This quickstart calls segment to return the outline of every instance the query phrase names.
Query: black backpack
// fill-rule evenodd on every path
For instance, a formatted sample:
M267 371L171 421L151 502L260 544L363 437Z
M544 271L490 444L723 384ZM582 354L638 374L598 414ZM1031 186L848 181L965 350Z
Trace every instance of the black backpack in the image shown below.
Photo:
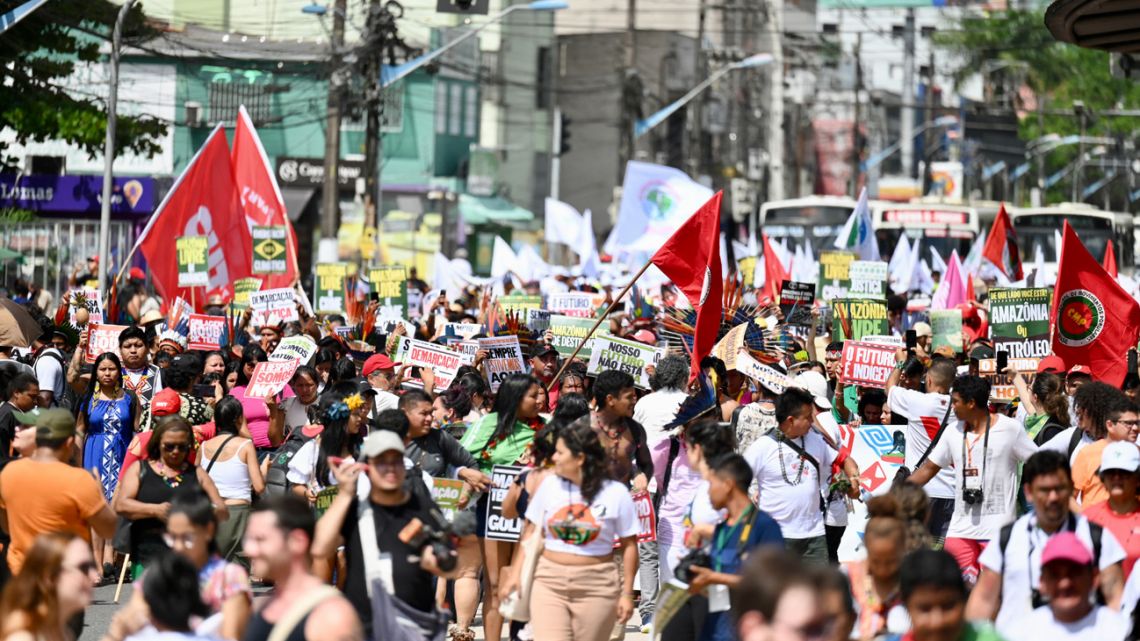
M299 428L290 432L285 441L271 454L266 474L264 497L280 496L289 492L291 484L287 479L287 475L290 461L296 454L310 439L304 438Z

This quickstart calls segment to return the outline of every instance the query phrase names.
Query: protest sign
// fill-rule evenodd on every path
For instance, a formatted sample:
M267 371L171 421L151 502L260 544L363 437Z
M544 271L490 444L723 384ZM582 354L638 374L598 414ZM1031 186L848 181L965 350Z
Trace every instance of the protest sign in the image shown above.
M497 393L500 385L510 374L527 372L521 348L517 336L505 336L488 337L478 339L479 348L487 352L487 358L482 362L485 375L493 393Z
M209 272L207 255L208 245L208 239L204 236L184 236L176 239L176 249L179 287L209 286Z
M811 324L811 312L815 298L816 286L810 283L791 281L783 281L781 288L779 305L785 318L785 323L790 325L807 326Z
M97 323L102 324L104 320L102 300L99 290L90 288L83 288L69 291L69 300L71 304L69 308L69 319L72 324L77 326L82 325L76 318L76 313L80 308L76 303L81 302L83 307L88 313L87 323Z
M453 521L456 513L459 509L460 496L464 485L463 480L444 478L432 478L431 494L433 499L440 511L449 522Z
M847 385L884 388L887 381L896 364L896 347L857 341L845 341L840 364L840 380Z
M250 307L250 294L259 290L262 284L262 280L254 277L249 277L234 281L234 295L231 306L234 311L243 311Z
M881 261L873 261L855 260L849 264L849 277L848 296L852 298L887 298L888 263Z
M128 327L121 325L108 325L91 322L88 326L88 342L85 357L87 363L94 363L97 356L105 352L109 352L119 355L119 334Z
M424 294L420 289L412 288L407 291L407 302L408 316L409 320L417 320L423 315L422 310L422 305L424 298Z
M526 310L542 308L542 295L529 295L513 293L507 296L501 297L497 301L504 314L515 313L525 317Z
M572 317L585 318L595 318L595 312L594 295L590 293L576 292L572 293L548 294L548 302L546 307L550 312Z
M300 319L294 301L294 291L289 288L276 288L249 293L249 303L253 313L252 323L254 327L266 325L273 325Z
M848 252L830 251L821 251L819 257L819 273L818 288L816 292L816 297L825 300L847 297L847 293L850 285L850 265L854 260L854 255Z
M755 257L745 257L737 260L737 267L741 277L741 281L744 286L749 287L753 285L755 281L755 272L758 259Z
M656 526L656 516L653 507L653 502L648 491L642 491L633 494L632 496L639 521L639 532L637 540L641 543L656 541L657 537Z
M991 382L991 400L1001 402L1008 402L1018 397L1016 388L1009 377L996 371L996 358L978 359L978 374ZM1008 358L1007 365L1021 373L1027 384L1032 386L1041 358L1012 358Z
M996 288L989 291L990 313L989 321L990 335L996 350L1003 349L1008 352L1010 358L1042 358L1051 354L1050 318L1052 290L1047 288L1019 289L1006 289Z
M930 323L932 331L931 349L936 350L943 346L948 346L956 352L961 352L963 348L962 313L958 308L948 310L931 310L930 315Z
M860 471L859 481L862 488L876 497L889 491L898 469L904 462L904 451L901 447L904 443L900 437L905 426L861 425L856 430L845 424L838 426L842 449L850 449L850 456ZM865 557L865 549L862 544L862 538L867 522L867 513L863 501L851 501L851 511L848 516L848 526L839 548L839 561L844 562Z
M588 362L587 374L594 376L606 370L617 370L631 375L636 386L642 389L649 389L649 376L645 369L649 365L656 365L662 355L662 351L655 347L634 341L620 339L610 335L598 335L593 340L592 352Z
M322 517L332 503L339 491L335 485L316 492L315 499L313 503L313 508L317 518Z
M317 344L307 335L298 335L284 338L280 340L277 347L269 357L270 361L296 360L303 365L308 363L317 350Z
M463 340L465 341L460 341L453 346L454 350L470 359L473 362L477 353L480 348L478 340Z
M670 622L681 610L689 598L688 585L674 577L669 577L667 582L660 586L655 606L654 615L651 621L649 641L656 641Z
M896 349L905 347L905 342L904 337L888 335L881 336L877 335L867 335L860 339L862 342L873 343L895 347Z
M492 470L492 485L489 491L489 499L487 503L486 524L486 538L492 540L514 542L519 540L524 524L523 518L509 519L502 516L502 504L509 490L510 486L524 469L520 466L509 466L495 465Z
M885 301L872 299L843 299L832 301L833 315L833 340L859 340L868 335L884 335L889 333L888 313Z
M744 375L757 381L760 385L777 394L782 394L792 383L791 379L786 375L771 367L760 363L748 353L742 353L737 356L737 371Z
M752 322L748 322L735 326L727 332L723 338L713 347L713 355L724 362L726 369L731 370L737 369L737 356L744 345L745 335Z
M408 318L409 304L406 269L402 266L395 265L377 267L369 270L369 280L372 294L375 294L380 306L377 313L377 318Z
M227 318L223 317L198 314L191 314L189 318L188 333L188 349L208 351L221 349L221 340L226 331Z
M471 360L462 354L434 344L401 336L397 341L393 357L394 361L408 365L431 368L435 377L435 391L442 391L448 388L454 378L459 367L464 364L470 364Z
M284 225L278 226L255 226L251 227L252 251L252 272L256 274L281 274L287 272L286 248L287 238L287 231Z
M450 330L456 336L464 340L470 339L479 334L484 332L483 325L475 323L445 323L443 327L445 334Z
M569 357L585 337L595 321L591 319L574 318L561 315L550 315L550 330L553 337L553 345L562 357ZM592 354L592 344L594 339L587 340L578 354L578 358L588 362Z
M344 313L346 306L346 295L345 278L348 273L348 265L344 263L322 263L316 265L315 294L317 301L316 312L321 313Z
M535 333L540 335L550 328L550 324L551 312L547 310L537 309L527 309L526 323L529 328Z
M286 361L274 361L258 362L255 367L246 390L246 396L250 398L257 398L261 399L280 393L292 378L300 362L296 360L288 360Z

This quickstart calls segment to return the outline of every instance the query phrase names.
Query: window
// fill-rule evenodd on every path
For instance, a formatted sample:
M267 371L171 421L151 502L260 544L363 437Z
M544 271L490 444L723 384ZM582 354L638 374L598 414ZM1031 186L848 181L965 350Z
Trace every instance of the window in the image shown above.
M451 135L458 136L462 136L461 122L463 99L463 87L458 83L450 83L450 99L447 104L448 114L448 122L447 133Z
M266 84L251 84L240 80L236 82L225 82L213 81L208 85L209 115L212 124L223 123L229 125L236 123L239 107L244 105L255 125L269 121L271 116L271 95Z
M448 96L448 83L437 80L435 86L435 134L447 134Z
M536 72L536 84L535 107L538 109L549 109L552 90L551 82L552 70L552 59L550 47L540 47L537 49Z
M477 138L478 106L478 93L476 87L470 86L466 88L465 125L465 135L469 138Z

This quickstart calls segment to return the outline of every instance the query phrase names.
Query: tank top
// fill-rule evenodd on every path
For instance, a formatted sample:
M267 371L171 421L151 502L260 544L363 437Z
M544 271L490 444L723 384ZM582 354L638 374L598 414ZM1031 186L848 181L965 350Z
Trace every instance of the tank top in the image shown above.
M267 641L272 631L275 624L267 622L264 617L261 610L254 612L250 619L243 637L243 641ZM306 641L304 633L305 627L311 612L301 619L285 639L285 641Z
M248 466L242 459L240 455L243 449L252 442L248 440L242 443L229 459L214 461L213 466L208 470L208 474L213 481L223 499L251 501L251 481Z
M140 475L138 491L135 498L142 503L159 504L171 501L175 494L191 488L198 488L197 468L191 464L182 475L182 482L176 487L170 486L161 476L152 469L148 461L140 461ZM144 518L132 522L130 534L133 559L142 562L168 549L162 537L166 526L159 518Z

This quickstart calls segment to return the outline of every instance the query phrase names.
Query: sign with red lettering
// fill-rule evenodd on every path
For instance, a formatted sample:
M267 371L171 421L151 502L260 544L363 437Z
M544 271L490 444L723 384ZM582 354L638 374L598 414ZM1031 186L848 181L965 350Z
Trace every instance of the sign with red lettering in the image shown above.
M87 347L85 358L88 363L94 363L97 356L105 352L110 352L119 355L119 334L128 327L121 325L107 325L91 322L88 326L89 330Z
M269 361L257 363L246 391L246 396L250 398L264 398L281 392L291 379L300 363L297 359L286 361Z
M190 314L189 322L188 348L192 350L221 350L221 339L225 331L226 319L222 317L199 314Z
M435 391L442 391L448 388L454 378L459 367L465 364L471 364L472 360L462 353L450 350L444 347L423 341L401 337L397 342L393 357L395 362L422 368L431 368L435 378ZM418 383L422 387L422 379Z
M642 491L632 495L636 511L639 521L640 529L638 537L638 542L643 543L657 540L656 524L656 518L651 497L648 491Z
M896 362L895 356L896 348L868 342L850 341L845 341L841 359L840 380L846 384L867 387L884 388Z

